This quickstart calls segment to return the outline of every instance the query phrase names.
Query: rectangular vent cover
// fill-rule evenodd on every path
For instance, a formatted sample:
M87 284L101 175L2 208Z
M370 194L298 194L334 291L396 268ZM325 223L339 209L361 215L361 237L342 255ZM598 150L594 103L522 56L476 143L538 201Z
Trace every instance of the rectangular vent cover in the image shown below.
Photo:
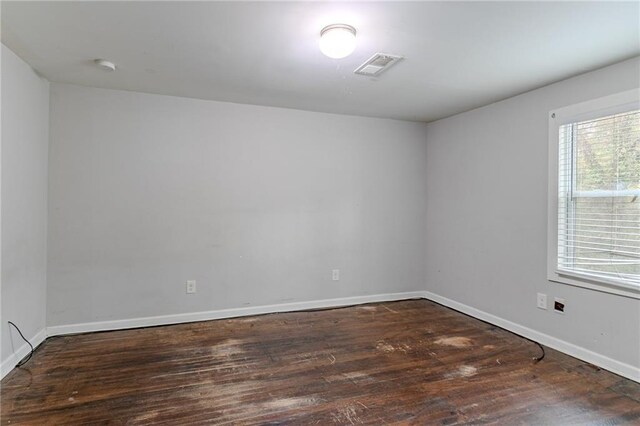
M377 76L392 66L397 62L404 58L400 57L402 56L380 53L376 53L370 58L356 69L353 73L368 76Z

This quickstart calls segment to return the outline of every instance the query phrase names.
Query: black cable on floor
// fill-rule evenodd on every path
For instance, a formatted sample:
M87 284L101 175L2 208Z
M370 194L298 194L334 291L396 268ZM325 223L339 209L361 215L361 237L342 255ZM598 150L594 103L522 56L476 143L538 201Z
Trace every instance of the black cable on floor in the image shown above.
M26 339L18 327L13 322L9 321L7 322L14 327L25 342L29 345L31 349L29 355L24 359L18 363L17 362L16 367L20 367L30 360L34 352L34 348L32 344Z
M537 363L544 359L544 358L546 354L544 347L538 342L527 338L524 338L534 343L541 349L543 355L536 357L533 358L535 364L536 363Z
M542 353L540 356L534 357L532 359L535 365L545 358L546 352L543 346L538 342L514 332L509 330L502 329L510 333L520 337L524 339L537 345L540 349ZM495 325L487 321L480 319L458 310L442 304L428 299L427 300L431 303L441 306L447 309L455 311L475 320L483 322L495 328L502 328Z

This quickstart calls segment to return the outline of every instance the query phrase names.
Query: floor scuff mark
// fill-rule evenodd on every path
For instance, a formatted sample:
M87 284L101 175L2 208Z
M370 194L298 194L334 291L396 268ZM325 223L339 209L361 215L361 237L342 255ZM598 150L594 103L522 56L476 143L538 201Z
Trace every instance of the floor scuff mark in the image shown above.
M469 365L461 365L456 371L447 373L444 377L451 378L459 378L463 377L466 378L474 376L477 374L477 368Z
M324 377L323 378L327 383L331 383L344 381L348 380L357 385L363 382L371 382L376 380L369 375L365 373L359 372L350 372L346 373Z
M402 344L392 345L383 341L379 341L376 346L376 349L382 352L388 353L392 353L397 351L402 352L406 354L411 350L411 346L406 344Z
M473 341L469 338L465 337L444 337L435 341L436 344L446 346L450 346L459 348L468 347L473 345Z
M242 341L237 339L228 339L211 347L212 355L220 357L229 357L234 355L238 355L244 353L244 351L241 346Z
M343 407L339 408L337 412L332 413L331 416L334 422L338 424L351 424L349 425L364 424L363 420L359 416L356 408L350 405Z
M287 410L314 405L318 402L313 398L297 398L287 398L277 399L272 401L268 401L262 404L265 409L272 410Z
M379 351L386 352L394 352L395 350L395 348L391 345L387 343L383 342L379 342L376 347Z
M397 314L399 312L397 311L396 311L390 308L385 305L382 305L383 309L384 308L390 312Z

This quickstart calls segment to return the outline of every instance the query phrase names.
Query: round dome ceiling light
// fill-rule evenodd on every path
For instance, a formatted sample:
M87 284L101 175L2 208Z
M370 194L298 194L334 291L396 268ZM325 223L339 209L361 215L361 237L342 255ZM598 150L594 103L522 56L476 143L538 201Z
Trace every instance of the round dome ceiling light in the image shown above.
M94 62L97 66L103 70L108 71L115 71L116 67L117 66L113 63L104 59L95 59Z
M356 29L350 25L342 24L334 24L325 27L321 30L319 46L322 53L331 58L338 59L343 58L351 54L354 50L356 46Z

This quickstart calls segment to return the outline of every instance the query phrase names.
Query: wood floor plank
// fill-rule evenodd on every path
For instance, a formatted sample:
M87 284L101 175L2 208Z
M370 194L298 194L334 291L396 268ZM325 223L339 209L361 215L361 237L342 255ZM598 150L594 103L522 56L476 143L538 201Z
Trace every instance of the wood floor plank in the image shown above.
M354 424L640 424L640 385L547 348L545 358L537 364L533 359L542 354L538 345L497 327L422 299L328 310L277 314L129 330L82 334L48 339L23 368L16 369L0 382L1 424L65 425L78 424Z

